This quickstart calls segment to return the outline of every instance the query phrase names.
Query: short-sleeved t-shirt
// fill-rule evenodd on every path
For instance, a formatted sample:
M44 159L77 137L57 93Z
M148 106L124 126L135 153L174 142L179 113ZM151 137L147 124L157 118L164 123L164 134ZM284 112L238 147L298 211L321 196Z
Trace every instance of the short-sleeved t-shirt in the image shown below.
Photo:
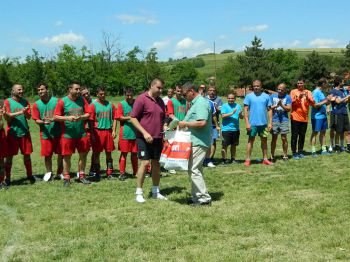
M314 106L315 102L312 95L311 91L307 90L304 90L294 89L290 92L290 96L292 100L292 102L291 119L295 121L302 122L308 122L309 106ZM300 95L302 95L301 99Z
M326 104L325 104L318 108L314 108L314 106L311 110L311 119L323 119L327 118L327 108ZM319 103L325 100L326 98L324 94L320 89L316 88L312 93L314 100L315 100L315 104Z
M108 101L106 101L103 103L98 100L94 100L90 105L90 120L94 122L94 128L105 130L111 129L113 126L113 122L116 118L116 110L114 105Z
M27 120L25 115L21 114L11 119L8 123L7 130L7 134L8 134L12 135L10 136L19 137L17 138L26 136L29 132L29 128ZM18 101L14 98L9 98L4 101L4 108L5 106L7 112L14 113L23 110L23 108L27 107L26 113L31 114L30 106L29 102L25 99L21 97Z
M206 120L206 125L201 128L188 128L191 133L191 138L192 146L197 146L210 147L211 143L212 131L211 124L212 126L212 114L208 100L204 98L200 95L197 95L191 102L191 106L186 115L184 121L189 122L193 122L202 120Z
M184 118L186 114L187 108L187 103L185 99L182 99L178 100L175 96L168 101L166 108L167 106L167 113L168 115L173 114L178 120L182 121Z
M125 121L121 121L120 124L119 140L123 139L126 140L135 140L136 138L136 132L135 128L129 120ZM127 116L131 113L133 106L134 102L130 104L125 100L124 100L118 104L117 109L117 119Z
M245 105L249 107L249 122L251 126L258 126L267 125L267 108L271 107L271 103L270 96L265 93L261 93L260 95L256 95L253 91L245 97L244 101L244 105Z
M336 115L347 115L347 104L346 102L338 104L334 101L331 102L332 106L332 109L331 114ZM341 98L341 99L345 97L344 91L341 88L340 90L333 88L329 93L333 96L337 98Z
M130 115L132 118L136 118L144 129L154 138L163 138L163 127L165 119L165 106L162 98L158 97L154 99L148 95L148 90L137 97L134 103L133 109ZM141 133L137 131L137 137L143 137Z
M64 116L80 116L90 112L90 107L86 100L80 96L74 100L70 96L66 96L61 99L58 102L53 115ZM81 138L86 136L85 124L85 120L80 120L75 122L67 121L61 122L62 132L62 136L65 138Z
M54 114L54 111L56 107L58 102L58 98L54 97L52 97L47 101L45 102L41 99L37 100L33 105L32 114L32 119L35 120L45 120L45 117L52 119ZM45 140L48 139L52 139L58 137L60 137L61 133L61 126L59 122L58 122L53 121L48 124L40 124L40 132L41 138Z
M278 107L273 109L273 117L272 121L275 122L286 122L289 120L288 115L288 113L283 107L279 106ZM278 104L279 100L282 100L282 104L285 105L291 105L292 101L289 95L287 94L280 96L276 93L271 95L270 98L272 106L274 106Z
M232 112L236 109L235 113L228 117L224 118L222 118L222 122L221 129L223 132L228 131L239 131L239 115L242 111L242 107L239 104L235 103L232 104L227 103L223 104L221 110L221 114L227 114Z

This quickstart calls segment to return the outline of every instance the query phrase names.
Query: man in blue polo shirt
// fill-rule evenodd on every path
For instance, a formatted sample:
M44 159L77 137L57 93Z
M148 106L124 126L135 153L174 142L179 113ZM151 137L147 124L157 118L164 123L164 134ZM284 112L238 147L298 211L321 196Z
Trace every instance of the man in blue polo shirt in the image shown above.
M263 160L262 164L267 165L273 164L268 160L267 153L267 138L268 134L272 128L272 117L271 102L270 97L266 93L262 92L262 84L260 80L253 80L253 90L255 91L247 95L244 100L244 116L248 137L249 135L246 154L245 166L250 166L251 162L250 159L252 150L256 135L259 135L261 139L261 145L263 156ZM268 123L267 120L267 115L268 117Z

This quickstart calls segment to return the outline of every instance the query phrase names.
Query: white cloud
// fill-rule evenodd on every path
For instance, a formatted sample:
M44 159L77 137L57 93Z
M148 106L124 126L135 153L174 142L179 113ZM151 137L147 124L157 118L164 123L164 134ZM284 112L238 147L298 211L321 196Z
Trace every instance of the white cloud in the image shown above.
M319 48L329 48L339 43L339 41L335 39L325 39L317 38L309 42L309 45L312 46Z
M266 24L261 24L259 25L249 26L245 26L240 29L243 32L249 32L260 31L264 31L268 29L270 27Z
M179 51L175 51L173 54L173 58L176 59L177 59L181 58L185 56L184 53L185 52Z
M156 24L160 22L153 17L143 16L138 16L127 14L121 14L116 16L118 20L122 22L124 24Z
M168 38L167 40L161 41L157 41L152 44L152 47L158 49L156 50L161 50L168 46L169 46L170 42L170 41Z
M61 27L63 25L63 21L57 20L59 21L55 21L54 26L59 27Z
M80 34L76 34L71 31L68 33L63 33L49 37L46 37L38 41L39 43L44 45L51 46L66 44L74 44L87 42L84 36Z
M225 35L219 35L219 39L222 40L226 40L227 38L227 36Z
M176 48L179 50L194 49L199 47L205 44L205 42L201 40L197 41L194 40L189 37L187 37L181 40L176 44Z

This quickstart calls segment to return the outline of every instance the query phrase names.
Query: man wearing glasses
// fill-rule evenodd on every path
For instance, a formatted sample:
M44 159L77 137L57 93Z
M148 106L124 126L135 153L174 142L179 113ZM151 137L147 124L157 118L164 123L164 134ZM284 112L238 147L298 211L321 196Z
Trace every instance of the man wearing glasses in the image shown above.
M307 90L304 85L305 83L304 79L299 79L297 82L297 88L292 90L290 93L290 96L292 100L291 119L291 147L293 155L293 159L297 160L305 157L304 152L305 135L307 130L309 107L316 105L312 95L311 91Z
M271 153L271 161L274 162L275 160L275 152L277 141L278 135L281 134L282 145L283 151L283 160L288 160L288 146L287 135L290 131L289 126L289 120L288 113L291 109L291 105L292 101L290 97L286 92L286 83L280 83L277 88L277 93L271 94L270 99L272 104L271 109L273 110L272 127Z

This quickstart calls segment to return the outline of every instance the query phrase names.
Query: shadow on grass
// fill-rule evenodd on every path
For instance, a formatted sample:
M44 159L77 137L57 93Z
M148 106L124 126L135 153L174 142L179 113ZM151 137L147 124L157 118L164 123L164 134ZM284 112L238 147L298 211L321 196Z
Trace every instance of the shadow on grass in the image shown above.
M220 201L221 199L224 195L225 194L221 191L219 192L209 192L210 195L212 199L212 202ZM190 194L188 197L184 198L178 198L173 200L178 203L183 205L187 205L189 204L190 196Z
M160 193L163 195L168 196L174 193L183 193L181 192L187 189L185 187L181 187L175 186L173 187L168 187L160 190ZM150 192L149 195L150 198L152 196L152 192Z

